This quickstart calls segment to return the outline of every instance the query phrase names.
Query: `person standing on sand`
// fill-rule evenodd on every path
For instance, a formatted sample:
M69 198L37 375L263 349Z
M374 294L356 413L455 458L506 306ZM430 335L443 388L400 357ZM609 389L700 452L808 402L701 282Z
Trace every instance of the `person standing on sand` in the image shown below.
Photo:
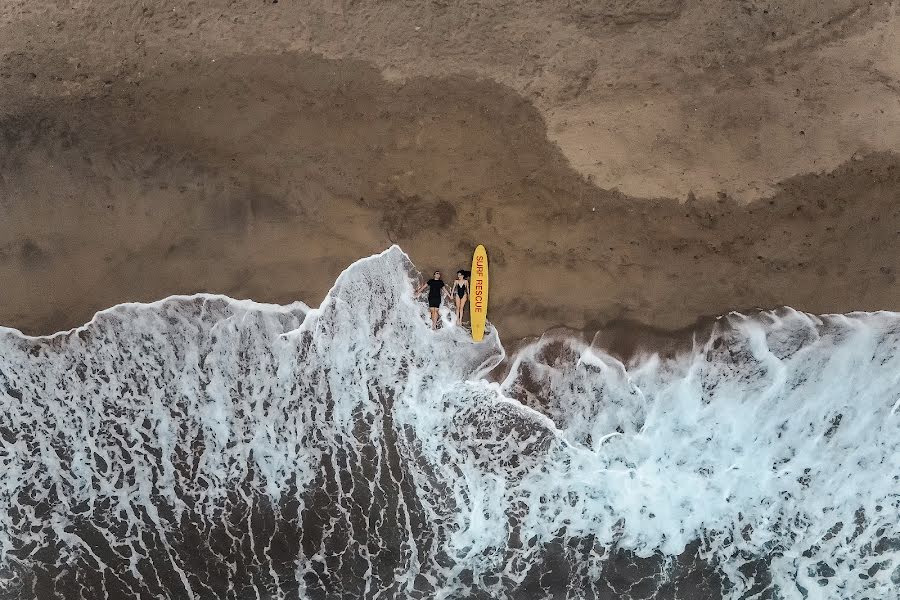
M429 288L428 299L432 322L432 329L437 329L437 325L442 297L442 293L450 299L450 294L447 290L445 282L442 281L440 271L435 271L432 278L418 288L416 292L416 297L420 296L423 290L427 287Z
M464 309L469 293L469 282L466 276L466 272L462 270L458 270L456 275L456 279L451 290L451 297L454 299L456 307L457 325L462 326Z

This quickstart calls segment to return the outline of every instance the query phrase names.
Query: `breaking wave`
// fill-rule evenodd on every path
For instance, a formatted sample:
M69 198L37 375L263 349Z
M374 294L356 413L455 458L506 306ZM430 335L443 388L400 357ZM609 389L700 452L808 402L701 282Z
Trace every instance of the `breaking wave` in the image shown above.
M550 333L507 358L494 329L478 345L455 326L430 332L425 307L412 299L413 266L399 247L355 263L342 274L321 307L264 305L207 294L113 307L76 330L37 339L0 328L0 594L5 598L587 598L870 599L893 597L900 581L900 314L870 313L816 317L787 309L748 317L735 314L719 319L710 334L673 359L649 355L626 364L575 337ZM505 380L492 382L487 374L503 363Z

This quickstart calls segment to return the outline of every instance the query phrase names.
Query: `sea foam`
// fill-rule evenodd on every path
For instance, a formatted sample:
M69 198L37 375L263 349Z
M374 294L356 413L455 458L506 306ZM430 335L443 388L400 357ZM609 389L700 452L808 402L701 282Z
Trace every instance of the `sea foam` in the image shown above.
M626 364L573 336L550 333L507 358L494 328L480 344L449 322L431 332L425 307L412 296L415 268L399 247L349 266L318 310L299 303L281 308L207 294L113 307L78 329L38 339L0 328L0 590L4 597L337 598L892 598L900 581L900 314L883 312L815 317L788 309L751 316L727 315L689 350L669 359L650 354ZM505 360L510 368L503 382L488 382L486 375Z

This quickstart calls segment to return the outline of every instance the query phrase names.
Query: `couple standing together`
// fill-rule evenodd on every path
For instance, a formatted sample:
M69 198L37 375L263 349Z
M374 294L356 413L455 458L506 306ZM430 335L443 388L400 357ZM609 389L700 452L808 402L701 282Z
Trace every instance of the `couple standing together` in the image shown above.
M443 294L455 301L457 324L461 324L465 305L469 294L469 282L466 276L468 272L460 270L457 274L450 291L447 290L446 283L442 280L440 271L435 271L432 278L418 288L416 292L416 298L428 287L428 301L432 322L432 328L436 329L439 316L439 310Z

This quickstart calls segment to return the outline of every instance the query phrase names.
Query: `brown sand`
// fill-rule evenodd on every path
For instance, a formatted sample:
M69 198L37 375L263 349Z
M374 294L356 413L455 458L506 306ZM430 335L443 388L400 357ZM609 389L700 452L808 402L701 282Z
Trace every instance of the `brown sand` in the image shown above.
M760 2L668 2L370 3L212 3L36 3L17 0L0 5L0 323L38 334L76 325L110 304L205 290L278 303L299 299L316 305L345 265L397 242L423 270L463 266L476 242L487 244L492 261L492 318L506 339L536 334L556 324L591 330L610 323L642 323L669 331L729 310L786 305L817 313L900 308L900 79L897 9L888 2L798 2L790 9Z

